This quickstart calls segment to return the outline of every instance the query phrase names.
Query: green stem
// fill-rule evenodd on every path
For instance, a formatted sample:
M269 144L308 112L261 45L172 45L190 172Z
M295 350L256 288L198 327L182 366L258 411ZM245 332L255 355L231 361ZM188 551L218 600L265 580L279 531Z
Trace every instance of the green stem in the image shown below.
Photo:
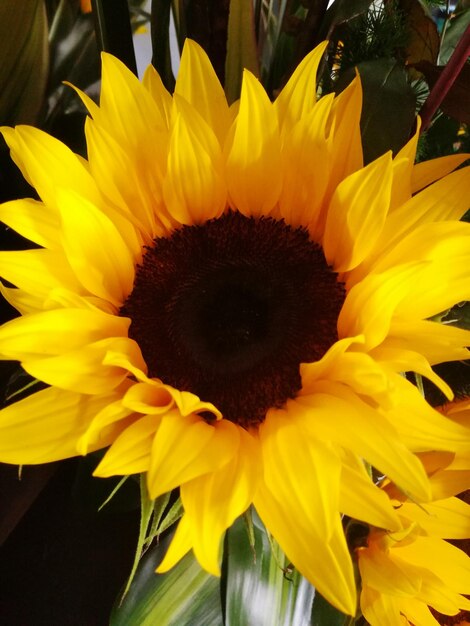
M432 89L420 112L422 120L422 125L421 132L425 131L429 126L433 116L446 96L456 80L462 68L470 55L470 24L466 29L447 64L443 69L438 79Z

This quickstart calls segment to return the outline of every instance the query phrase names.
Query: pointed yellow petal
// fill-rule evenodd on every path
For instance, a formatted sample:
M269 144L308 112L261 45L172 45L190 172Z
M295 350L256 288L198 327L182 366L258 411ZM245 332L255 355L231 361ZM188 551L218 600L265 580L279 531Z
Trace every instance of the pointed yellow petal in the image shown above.
M123 406L120 399L110 403L97 413L90 423L88 427L77 443L77 450L79 454L86 455L92 449L104 447L115 440L125 429L138 419L136 415L130 410ZM128 381L124 381L122 386L124 391ZM114 433L110 440L108 433Z
M420 527L428 534L434 537L449 539L468 539L470 535L470 505L463 501L457 498L449 498L442 500L423 504L419 506L410 502L406 502L402 504L399 510L399 514L407 518L419 523Z
M323 205L331 168L330 156L331 148L331 142L327 141L327 133L326 129L331 108L334 98L333 94L328 94L317 103L313 110L295 125L290 132L286 134L282 148L282 163L284 182L279 201L281 214L287 223L295 227L300 226L312 228L316 226Z
M27 239L41 246L52 249L60 248L59 239L59 226L60 222L57 212L52 210L40 202L30 199L22 199L10 201L0 205L0 220Z
M455 546L443 540L430 537L419 536L413 542L401 544L394 549L396 556L409 563L428 570L440 577L448 588L460 593L467 593L470 586L470 557Z
M412 598L408 598L402 601L401 606L402 611L414 626L440 626L439 622L433 616L429 608L424 602ZM466 626L465 623L459 625L462 626Z
M134 277L134 260L127 246L117 229L108 217L84 198L68 190L57 190L57 196L62 219L63 241L68 259L78 279L90 292L113 303L117 307L121 306L132 289Z
M420 137L421 121L418 117L415 130L409 141L402 147L393 160L393 176L391 200L391 210L409 200L412 194L411 181L414 169L414 165L419 136Z
M207 55L203 49L194 41L186 39L183 49L175 89L175 93L185 98L203 118L214 132L222 147L230 124L229 107L222 87Z
M427 320L407 321L393 321L390 330L390 334L382 345L386 354L387 348L404 349L412 349L425 357L431 365L443 362L457 360L463 360L468 358L468 351L466 346L470 345L470 334L467 330ZM382 346L377 349L377 357L379 360Z
M363 167L363 159L360 129L360 120L362 108L362 87L358 74L347 88L336 97L333 104L331 122L333 129L333 167L329 187L332 192L340 182L350 174Z
M470 448L470 429L442 415L428 404L414 385L398 374L392 374L396 400L395 406L386 412L387 417L393 424L408 447L415 451L438 450L460 451L465 452Z
M90 170L95 178L100 181L103 195L116 210L114 218L117 212L134 225L143 241L148 245L152 240L154 236L166 234L167 217L163 207L163 196L161 188L164 172L166 168L166 155L167 139L163 145L161 151L156 150L152 174L152 178L143 172L142 155L136 160L105 127L93 123L87 119L85 129ZM127 230L133 232L128 223Z
M115 440L93 473L94 476L105 477L116 475L127 475L144 472L148 471L150 464L150 457L152 444L155 434L159 427L161 420L160 416L149 415L142 417L127 427Z
M403 564L398 560L393 559L390 555L380 549L379 548L359 549L359 566L362 579L370 586L384 594L389 594L395 596L402 596L415 595L420 591L421 581L419 568L415 568L407 564Z
M45 249L33 249L22 251L0 251L0 265L2 277L24 291L44 300L48 298L50 291L56 287L69 289L78 293L84 293L85 291L76 278L63 252L50 251Z
M323 246L327 261L334 267L335 271L344 271L351 270L362 262L373 248L383 228L390 204L392 179L392 166L391 153L387 153L357 172L352 174L340 183L334 194L328 211L323 242Z
M0 461L5 463L24 464L46 463L78 455L76 445L78 440L98 412L116 399L116 393L93 396L79 394L52 387L38 392L3 409L0 413ZM108 445L109 441L104 440L102 446ZM97 449L101 445L96 445L91 449Z
M413 170L412 181L412 192L415 193L428 186L428 185L445 176L454 170L469 158L470 154L461 153L433 159L416 164Z
M399 530L402 526L387 494L376 486L367 472L362 461L349 452L342 459L339 508L341 512L354 519L360 520L381 528L392 530Z
M434 222L448 220L457 220L461 218L468 208L468 190L470 183L470 167L466 167L450 174L415 195L407 202L392 212L389 216L378 244L378 248L387 249L399 242L405 235L411 232L421 223Z
M190 522L187 515L183 515L178 525L174 536L164 558L156 570L157 573L164 573L170 570L175 564L179 562L192 547L192 536Z
M403 620L401 612L401 598L399 599L386 594L381 593L368 585L363 584L360 601L361 610L368 623L372 626L408 626Z
M183 99L175 97L176 116L174 120L169 148L167 174L163 184L163 192L166 206L173 219L180 224L197 224L221 215L225 208L227 191L223 177L223 166L221 149L213 132L196 111L189 106Z
M313 50L301 61L275 101L275 108L279 118L279 123L281 127L285 126L289 129L315 106L316 98L316 77L319 64L328 45L327 41L321 43Z
M166 124L169 128L172 108L172 98L170 93L166 89L158 73L151 64L145 70L142 82L145 87L152 97L158 108L162 120L167 122Z
M126 337L130 322L128 318L113 316L97 310L87 309L57 309L17 318L3 325L0 329L0 352L4 358L15 360L30 359L45 356L57 355L109 337Z
M217 421L212 426L196 415L184 417L174 410L164 416L152 445L151 462L148 472L148 481L150 497L154 498L186 482L204 474L215 471L230 460L236 452L239 442L238 430L234 424L225 420Z
M181 497L187 517L191 520L192 543L195 556L204 569L215 575L220 576L220 543L223 533L250 505L257 487L259 475L259 451L256 440L244 430L239 427L238 432L240 439L238 450L229 462L216 471L199 477L181 486Z
M226 171L228 189L232 206L247 216L259 216L269 214L278 200L282 185L282 177L280 153L280 142L277 118L267 95L260 83L251 73L245 70L242 86L239 112L235 124L233 139L228 148Z
M303 396L287 403L289 408L312 434L323 440L334 442L362 457L384 474L388 476L404 491L420 501L429 500L430 494L429 482L419 459L408 450L389 421L380 416L379 412L373 409L342 385L333 382L317 383L317 388L308 396Z
M332 535L338 510L339 496L339 486L341 467L340 460L332 447L315 438L303 428L289 411L270 410L259 431L260 441L264 465L264 479L267 487L271 492L275 492L278 499L286 503L286 507L291 511L291 507L314 527L316 533L327 541Z
M5 139L11 150L12 157L17 163L21 163L22 173L36 190L43 201L52 208L57 207L57 188L61 187L70 189L91 201L99 204L100 195L95 182L79 158L64 144L50 135L38 129L27 126L17 126L15 130L3 128L2 131Z
M383 341L389 332L392 319L399 304L405 297L412 293L416 293L416 280L421 277L426 262L416 263L406 263L379 274L371 274L363 280L352 287L347 295L338 319L338 333L340 338L359 335L363 335L365 339L365 348L369 350L378 345Z
M330 540L326 541L318 532L310 517L306 520L304 504L299 511L294 505L299 502L295 500L278 500L274 494L263 485L260 486L254 500L255 507L266 526L276 539L288 558L294 565L330 603L344 613L354 615L356 610L356 590L351 559L346 543L339 515L334 522ZM292 519L295 520L296 529L293 533Z
M48 384L80 393L99 394L106 393L115 388L127 377L128 371L121 367L103 364L107 354L109 351L121 353L138 367L145 370L145 366L139 347L133 340L122 337L101 340L78 349L56 356L45 358L23 361L22 365L25 370L34 377Z

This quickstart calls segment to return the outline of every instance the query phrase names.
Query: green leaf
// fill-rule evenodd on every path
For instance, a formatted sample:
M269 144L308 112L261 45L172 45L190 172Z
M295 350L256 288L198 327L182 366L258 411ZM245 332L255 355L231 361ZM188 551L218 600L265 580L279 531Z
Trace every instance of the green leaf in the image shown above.
M254 516L252 530L243 518L239 518L227 532L224 555L225 601L225 626L248 626L252 624L259 626L309 626L314 592L313 587L288 562L278 545L270 539L266 530L260 521ZM254 547L250 539L250 532L254 533Z
M37 120L43 101L48 73L49 58L47 38L48 32L45 8L43 0L25 0L21 2L0 1L0 125L13 125L21 123L34 124Z
M225 67L225 92L229 103L235 101L240 95L243 71L245 67L259 77L259 70L252 0L230 0L230 6L228 28L227 55Z
M470 23L470 8L468 8L454 15L444 33L439 54L439 65L446 65L456 46Z
M223 626L222 611L220 596L220 580L202 570L190 551L179 563L166 574L155 574L155 569L161 561L168 547L170 536L165 541L151 549L144 557L138 569L129 592L120 606L115 606L110 619L110 626Z
M398 7L403 13L406 23L409 35L405 51L407 62L411 64L424 60L435 63L439 52L440 40L436 24L425 9L419 0L398 0Z
M355 623L355 618L344 614L340 612L329 604L320 594L316 593L315 596L312 609L312 615L311 626L349 626Z
M392 59L386 58L364 62L357 65L363 88L363 106L361 118L361 130L365 162L368 163L389 150L396 154L407 141L411 134L415 119L415 111L416 103L415 96L407 80L405 70ZM348 70L342 76L338 82L339 91L349 83L353 76L353 70Z

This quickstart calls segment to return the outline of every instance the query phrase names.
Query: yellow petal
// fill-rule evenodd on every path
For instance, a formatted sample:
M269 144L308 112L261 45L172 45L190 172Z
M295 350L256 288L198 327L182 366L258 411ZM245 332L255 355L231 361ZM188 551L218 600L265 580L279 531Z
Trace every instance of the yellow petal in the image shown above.
M192 536L190 522L187 515L184 514L177 526L175 534L167 551L162 561L155 571L158 573L164 573L170 570L175 564L179 562L192 547Z
M421 223L434 222L448 220L457 220L461 218L468 208L468 190L470 183L470 168L466 167L450 174L415 195L407 202L392 212L387 219L382 235L378 243L378 248L385 250L395 245L407 234L411 232Z
M399 514L407 518L419 523L420 527L428 534L434 537L450 539L466 539L470 537L470 505L463 501L457 498L446 499L423 504L419 506L410 502L404 502L399 509Z
M390 334L383 343L385 353L388 348L401 349L412 349L426 358L431 365L447 361L468 359L468 351L466 346L470 345L470 331L448 325L426 320L415 320L401 321L393 321L390 330ZM380 359L382 345L377 349L377 353L370 353Z
M428 185L445 176L454 170L469 158L470 155L465 153L451 155L437 158L421 162L414 166L412 178L412 191L415 193L428 186Z
M123 406L135 411L143 414L156 415L165 413L173 407L174 403L173 397L168 390L162 383L155 381L149 381L149 383L135 383L126 393L122 400Z
M412 598L408 598L402 601L401 606L402 611L414 626L440 626L439 622L433 616L429 608L424 602ZM462 626L466 626L465 623L459 625Z
M360 120L362 108L362 87L358 74L347 88L336 97L333 104L331 124L334 130L333 149L333 167L329 187L331 192L335 189L339 182L352 173L363 167L363 159L360 129Z
M397 598L380 592L368 585L363 584L361 593L360 602L361 610L368 623L372 626L409 626L404 621L401 612L401 598Z
M23 175L37 191L42 200L52 209L57 207L57 188L67 188L89 200L99 204L100 200L100 195L95 182L79 158L64 144L50 135L38 129L27 126L18 126L14 129L2 128L2 132L7 143L10 147L13 160L20 165Z
M109 315L98 310L84 309L57 309L29 315L12 320L3 325L0 329L0 352L4 358L16 360L30 359L45 356L57 355L109 337L126 337L130 322L128 318Z
M282 184L282 178L280 154L280 142L277 118L267 95L260 83L251 73L245 70L242 86L239 112L235 124L232 143L228 146L227 167L226 176L231 205L246 216L259 216L269 214L278 200Z
M391 210L409 200L412 194L411 181L414 169L414 165L419 136L420 137L421 121L418 116L416 123L414 133L408 142L402 147L393 160L393 176L391 200Z
M330 204L327 217L323 242L323 246L327 261L334 267L335 271L344 271L351 270L362 262L373 248L383 228L390 204L392 179L392 166L391 153L387 153L357 172L352 174L338 185Z
M201 116L215 133L220 145L222 146L230 124L229 107L222 87L207 55L203 49L194 41L186 38L182 53L175 88L175 93L185 98Z
M324 197L327 189L331 166L330 156L331 144L327 139L327 133L326 129L331 108L334 98L333 94L329 94L321 99L309 114L299 121L285 137L282 148L282 164L284 180L279 201L281 214L287 223L295 227L302 226L307 227L313 231L317 224L324 202ZM314 162L316 167L311 167Z
M380 549L374 547L367 549L359 549L358 553L359 557L359 567L362 579L367 582L367 585L383 593L398 596L416 595L421 586L420 570L393 558L388 554Z
M431 573L440 577L445 584L439 586L461 593L467 593L470 586L470 557L455 546L443 540L430 537L421 536L416 538L413 542L401 544L394 549L394 555L407 562L427 570Z
M79 293L87 293L79 283L71 269L66 257L63 253L44 249L33 249L21 251L0 251L0 265L2 277L24 291L44 300L48 297L51 290L55 288L66 288Z
M221 215L226 206L226 189L223 177L223 167L221 149L212 130L195 110L190 107L182 98L175 98L176 115L173 125L169 148L167 174L163 184L164 199L169 212L178 224L197 224Z
M259 475L259 451L256 440L244 430L239 428L240 443L237 451L232 459L217 471L201 476L181 486L181 497L187 517L191 522L192 546L196 557L203 568L214 575L220 576L220 543L223 533L250 505L257 487Z
M129 360L142 369L146 369L139 347L133 340L123 337L104 339L75 350L56 356L22 361L23 368L32 376L49 384L81 393L100 394L108 392L116 387L127 377L128 371L121 367L105 364L104 361L107 353L111 351L124 354Z
M438 450L444 450L468 452L470 445L470 429L444 416L428 404L421 395L417 388L397 373L393 375L394 391L396 398L395 406L386 411L387 418L391 421L403 440L409 448L415 451Z
M380 417L379 413L357 397L344 386L331 382L317 384L311 395L297 398L297 400L288 402L288 410L293 412L309 431L321 439L334 442L362 457L384 474L388 476L403 490L421 501L429 500L430 492L429 482L419 459L408 450L388 420Z
M100 181L103 195L114 208L129 222L135 226L144 242L149 245L154 237L166 234L169 221L163 205L162 181L166 168L167 138L161 140L161 150L156 152L151 174L145 173L141 154L138 159L127 151L108 129L87 119L85 125L85 130L90 170L95 178ZM132 233L129 223L126 229Z
M362 461L349 452L342 460L339 509L345 514L354 519L360 520L381 528L392 530L397 530L402 526L387 494L376 486L367 472Z
M163 417L159 428L152 445L151 462L148 472L148 481L150 497L154 498L186 482L204 474L215 471L230 460L236 452L239 442L238 430L234 424L225 420L217 421L210 425L197 415L183 417L176 411L171 411Z
M338 319L338 333L340 338L350 336L363 335L365 339L365 348L370 349L380 344L388 334L393 317L400 302L410 293L416 294L416 281L422 275L425 262L421 263L415 262L394 267L380 274L372 274L353 286L347 295Z
M79 454L85 455L92 449L106 446L102 442L108 440L107 433L113 432L114 436L108 443L114 441L120 433L138 419L136 415L129 409L123 406L120 398L119 400L110 403L97 413L90 423L88 427L77 443L77 450ZM124 388L123 393L130 382L126 381L119 387Z
M105 477L116 475L127 475L144 472L148 471L150 464L150 458L152 443L161 421L161 416L148 415L140 418L126 428L115 440L93 473L94 476Z
M44 205L43 203L30 199L21 199L4 203L0 205L0 220L27 239L41 246L52 249L60 248L59 228L60 222L57 212Z
M315 106L316 98L316 77L319 64L328 45L327 40L316 46L298 65L287 83L275 101L275 108L279 118L279 123L281 127L285 126L289 129Z
M0 461L5 463L24 464L36 464L50 462L78 455L76 445L78 440L97 413L116 399L117 393L94 396L78 394L52 387L38 392L3 409L0 413ZM109 441L105 440L90 449L95 449L107 445Z
M305 504L298 510L295 506L299 500L279 500L265 485L260 485L254 500L255 507L267 528L277 540L287 557L294 565L331 604L346 614L354 615L356 610L356 590L351 559L347 547L339 515L334 522L330 540L326 541L318 532L310 517L305 519ZM292 520L295 520L296 531L293 533Z
M268 489L291 510L290 506L312 524L316 533L328 541L332 535L338 510L341 463L332 447L313 437L295 418L289 411L271 410L259 430L260 441L264 466L264 480Z
M151 63L145 70L142 83L152 97L158 108L160 114L161 120L165 121L169 128L172 108L172 98L170 93L166 90L158 73Z
M91 203L69 190L57 190L57 196L62 219L63 241L68 259L79 281L92 293L115 304L117 307L121 306L132 289L134 277L134 261L129 249L111 220Z

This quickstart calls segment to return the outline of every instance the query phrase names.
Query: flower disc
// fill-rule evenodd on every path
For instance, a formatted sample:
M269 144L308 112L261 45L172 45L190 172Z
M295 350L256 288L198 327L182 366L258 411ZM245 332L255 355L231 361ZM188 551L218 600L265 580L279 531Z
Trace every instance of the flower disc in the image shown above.
M310 241L306 229L289 227L283 220L248 218L234 211L199 226L184 226L167 238L158 238L147 251L137 273L133 291L119 313L132 319L129 334L140 346L152 377L157 377L177 388L190 391L215 404L227 419L245 425L260 423L270 407L282 407L288 398L294 398L301 387L299 363L318 360L337 339L336 323L344 298L344 288L326 262L321 247Z

